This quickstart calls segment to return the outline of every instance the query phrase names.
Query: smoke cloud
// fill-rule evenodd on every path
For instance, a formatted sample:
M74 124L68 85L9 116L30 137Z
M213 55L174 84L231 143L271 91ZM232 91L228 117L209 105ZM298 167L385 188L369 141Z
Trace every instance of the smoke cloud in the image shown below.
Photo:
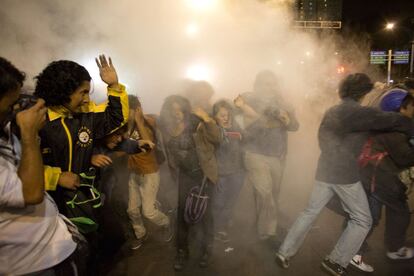
M300 131L290 135L288 162L283 187L294 193L306 196L312 184L318 150L316 139L317 126L322 112L337 99L336 92L338 77L336 69L339 62L338 41L333 31L319 32L305 32L292 26L292 1L224 0L220 1L168 0L149 1L145 0L91 0L87 1L41 0L26 1L0 0L0 35L2 39L0 55L10 60L19 68L28 74L28 85L33 85L33 78L51 61L61 59L71 59L87 67L94 80L95 92L93 96L97 101L103 100L105 93L93 58L102 52L111 56L118 71L121 82L127 85L128 92L139 96L146 112L158 113L163 100L167 95L182 91L184 78L205 79L211 83L216 92L214 98L233 98L239 94L251 90L256 73L264 69L272 69L280 79L280 94L295 106L301 126ZM353 49L351 42L341 47Z

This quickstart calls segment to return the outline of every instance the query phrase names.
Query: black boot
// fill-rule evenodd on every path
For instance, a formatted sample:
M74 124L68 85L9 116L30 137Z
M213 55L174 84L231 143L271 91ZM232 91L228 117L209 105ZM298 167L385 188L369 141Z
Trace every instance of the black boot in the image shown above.
M202 254L200 259L199 262L199 266L202 268L206 268L210 264L211 260L213 246L212 245L208 245L207 247L206 245L202 251Z
M199 266L202 268L204 268L208 267L209 263L210 263L210 259L211 255L206 250L202 255L199 262Z
M174 265L174 269L175 271L179 271L183 270L184 267L189 255L188 250L182 249L178 249L177 254L175 258Z

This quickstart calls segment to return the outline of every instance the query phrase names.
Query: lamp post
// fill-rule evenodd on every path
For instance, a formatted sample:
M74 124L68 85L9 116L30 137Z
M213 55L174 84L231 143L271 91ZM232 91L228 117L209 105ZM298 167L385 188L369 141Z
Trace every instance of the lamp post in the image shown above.
M388 51L388 55L387 72L387 85L390 85L391 79L391 74L392 56L392 51L390 48ZM395 26L395 23L391 22L388 22L385 27L386 30L389 31L393 31Z
M405 26L399 24L398 29L403 31L406 32L406 33L410 39L410 43L409 41L411 47L410 52L410 66L409 70L410 76L413 76L414 70L414 32ZM396 24L393 22L388 22L385 26L385 30L388 31L392 31L396 28Z

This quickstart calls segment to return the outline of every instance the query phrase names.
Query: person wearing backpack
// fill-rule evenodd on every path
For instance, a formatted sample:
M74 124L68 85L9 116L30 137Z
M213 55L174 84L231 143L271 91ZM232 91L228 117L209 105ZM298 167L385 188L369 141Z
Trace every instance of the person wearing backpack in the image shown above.
M156 120L152 117L143 114L141 104L137 97L133 95L129 95L130 118L129 119L129 137L134 140L138 141L143 139L150 141L154 144L153 148L141 153L130 155L128 158L128 168L130 172L128 185L129 189L128 214L135 234L135 239L131 239L129 246L134 250L140 248L147 237L147 232L144 224L143 217L147 218L150 222L160 227L162 231L163 239L167 242L171 241L173 234L173 229L169 217L156 207L156 202L160 181L160 174L159 167L162 160L158 157L156 153L162 153L159 148L160 144L157 141L157 131Z
M407 187L401 180L399 175L402 171L414 166L414 148L410 140L411 137L404 133L398 132L387 132L374 135L367 141L360 156L361 174L361 179L368 197L369 204L373 220L373 229L378 225L381 217L382 207L385 207L386 218L385 227L385 244L387 252L386 255L390 260L408 260L414 258L414 249L406 246L406 236L408 227L410 223L410 211L407 200ZM380 103L380 108L384 111L398 113L410 119L414 118L414 97L404 90L400 89L395 89L388 92L382 99Z
M321 211L334 195L339 196L343 209L348 213L350 218L345 229L331 253L323 260L322 265L323 270L331 275L347 275L346 268L359 249L371 228L372 220L367 198L359 176L358 157L370 131L400 131L410 137L414 135L414 124L411 119L396 113L385 112L360 105L360 100L374 87L368 75L357 73L348 75L339 85L339 95L342 101L325 112L319 128L318 137L321 154L319 158L314 187L307 207L300 215L292 226L276 254L276 261L282 268L288 268L290 259L297 253L313 223Z

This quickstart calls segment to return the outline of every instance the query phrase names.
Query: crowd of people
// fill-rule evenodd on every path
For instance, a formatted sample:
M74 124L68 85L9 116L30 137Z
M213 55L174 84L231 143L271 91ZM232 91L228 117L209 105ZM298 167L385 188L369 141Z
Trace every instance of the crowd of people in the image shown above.
M210 265L214 242L226 243L232 238L229 229L234 207L244 185L250 185L254 193L257 238L261 241L275 241L279 239L279 194L288 151L288 132L299 130L299 125L294 109L279 92L277 77L271 70L257 73L252 92L242 94L233 99L222 99L210 103L214 90L207 81L193 81L184 93L168 96L163 102L159 116L144 113L139 97L127 93L125 86L119 83L117 73L111 59L101 55L96 60L102 81L107 84L107 102L98 105L90 100L91 80L89 72L75 61L61 60L50 63L37 77L33 95L20 94L26 75L4 58L0 59L0 275L95 275L101 260L126 244L130 250L138 250L148 238L146 223L150 222L158 228L164 241L169 243L175 236L176 254L173 267L177 271L183 270L190 256L189 243L191 226L199 223L201 239L198 255L201 269ZM414 98L412 80L399 87L382 89L368 106L360 105L374 86L366 74L357 73L348 76L340 83L338 91L341 102L326 111L319 128L318 138L321 151L314 186L308 206L300 215L275 253L277 263L284 268L289 268L291 258L296 254L316 218L326 205L345 217L344 230L334 249L322 263L323 270L332 275L346 275L346 267L350 264L365 272L372 272L374 268L362 260L367 237L379 223L382 206L386 209L385 243L387 250L386 256L393 260L408 260L414 258L414 250L406 246L406 233L410 223L410 211L407 201L407 194L412 182L410 167L414 166ZM168 177L178 192L176 211L161 209L157 196L163 177ZM128 181L121 181L114 166L122 157L127 159ZM161 165L168 168L168 174L160 174Z

